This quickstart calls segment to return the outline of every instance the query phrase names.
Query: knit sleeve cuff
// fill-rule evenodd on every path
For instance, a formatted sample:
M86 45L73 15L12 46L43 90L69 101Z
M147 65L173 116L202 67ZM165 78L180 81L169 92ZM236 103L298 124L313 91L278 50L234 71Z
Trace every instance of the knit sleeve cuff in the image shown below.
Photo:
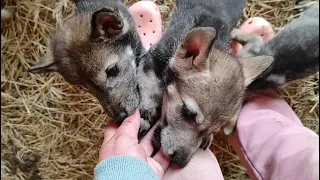
M158 180L157 176L151 167L145 162L135 157L131 156L113 156L115 157L108 158L104 160L97 165L94 170L94 179L97 180L139 180Z

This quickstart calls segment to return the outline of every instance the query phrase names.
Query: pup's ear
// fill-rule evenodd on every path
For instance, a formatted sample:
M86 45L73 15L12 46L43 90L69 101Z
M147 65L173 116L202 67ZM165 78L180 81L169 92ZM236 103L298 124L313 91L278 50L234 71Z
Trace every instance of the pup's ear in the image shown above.
M207 60L213 43L216 36L216 31L214 28L210 27L203 27L199 28L195 28L189 32L183 40L177 52L176 57L180 60L185 60L185 62L180 62L188 64L189 69L190 68L194 68L203 69L207 68L207 64L208 62Z
M250 57L243 59L242 58L241 64L242 62L244 76L245 80L245 87L246 87L251 84L254 80L268 68L270 67L274 60L275 59L271 56L257 56L255 57Z
M40 61L35 65L29 68L28 71L28 72L37 73L44 73L53 72L57 71L57 67L55 62L53 58L52 52L49 50L44 57L42 57Z
M124 25L123 20L118 10L111 7L105 7L93 13L91 21L91 37L97 39L105 40L105 39L114 37L122 33L123 27Z

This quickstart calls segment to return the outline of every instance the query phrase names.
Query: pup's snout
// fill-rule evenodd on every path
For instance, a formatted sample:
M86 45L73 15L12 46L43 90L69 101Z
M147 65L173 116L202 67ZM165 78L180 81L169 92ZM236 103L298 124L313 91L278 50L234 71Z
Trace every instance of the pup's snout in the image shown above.
M187 157L187 155L182 152L175 151L169 154L168 155L172 162L176 163L177 165L181 167L185 167L186 166L188 162Z
M115 121L116 121L117 124L121 124L124 120L125 119L129 116L128 115L126 111L121 111Z
M166 155L168 156L170 160L174 160L177 154L177 152L175 151Z

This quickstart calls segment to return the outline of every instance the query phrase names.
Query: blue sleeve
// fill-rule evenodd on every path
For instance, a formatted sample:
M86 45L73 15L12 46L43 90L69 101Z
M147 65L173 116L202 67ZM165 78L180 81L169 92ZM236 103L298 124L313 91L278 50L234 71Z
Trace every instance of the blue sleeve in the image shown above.
M131 156L113 156L115 157L108 158L104 160L97 165L94 170L94 179L97 180L158 180L158 178L153 169L145 162L135 157Z

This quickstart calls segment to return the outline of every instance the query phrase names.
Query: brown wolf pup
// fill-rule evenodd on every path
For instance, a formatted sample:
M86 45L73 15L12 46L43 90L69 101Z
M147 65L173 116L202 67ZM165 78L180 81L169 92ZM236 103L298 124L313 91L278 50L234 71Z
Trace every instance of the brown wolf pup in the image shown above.
M29 72L39 73L50 72L57 72L63 76L65 80L72 84L79 85L85 88L98 99L106 113L119 124L128 116L132 114L138 108L140 99L136 75L136 71L139 57L144 50L139 37L136 31L134 20L123 3L119 0L76 0L76 6L75 15L65 21L52 38L50 46L46 55L39 63L29 69Z

